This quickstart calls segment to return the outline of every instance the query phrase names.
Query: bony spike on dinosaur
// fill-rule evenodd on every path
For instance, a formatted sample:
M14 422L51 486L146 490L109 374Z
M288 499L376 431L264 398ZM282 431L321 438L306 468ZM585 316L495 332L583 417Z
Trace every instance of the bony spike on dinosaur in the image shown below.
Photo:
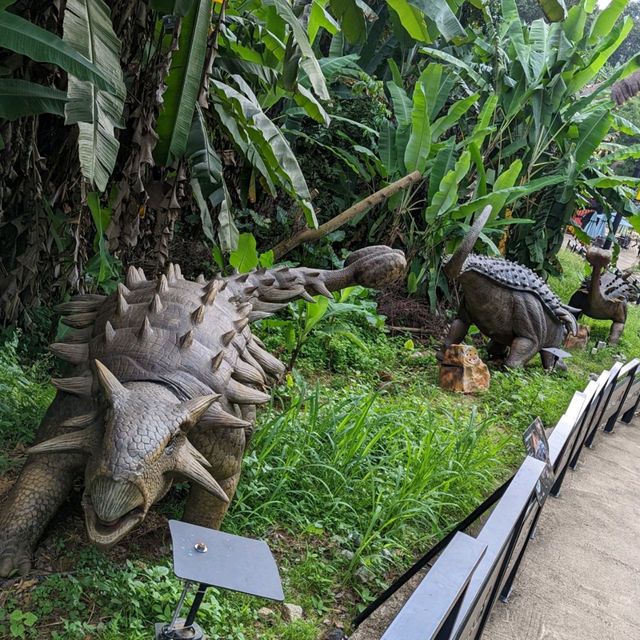
M637 285L631 281L630 277L618 271L612 273L606 270L612 259L612 251L590 246L586 253L586 260L592 267L592 275L584 280L581 287L571 298L569 304L579 311L575 314L578 318L583 314L595 319L611 320L612 324L609 337L610 344L617 344L623 332L626 321L628 308L628 300L636 298L638 294Z
M489 351L491 355L506 356L505 365L514 368L523 366L539 352L545 369L566 368L563 362L555 363L555 356L543 349L561 346L568 331L577 333L577 324L570 308L563 304L542 279L528 268L505 259L472 254L473 247L492 212L491 206L485 208L452 256L445 262L444 271L448 278L457 282L462 289L462 300L456 317L445 340L445 347L462 342L471 324L475 324L483 334L490 338Z
M21 474L0 505L0 576L29 571L33 549L48 523L68 495L76 478L84 473L83 507L88 537L97 545L108 547L116 543L144 519L151 506L166 494L175 478L186 478L192 483L184 514L186 521L218 529L238 483L243 452L254 427L255 407L271 400L265 390L285 372L284 364L265 350L248 326L251 321L270 315L298 297L312 301L315 294L331 297L331 292L354 284L378 288L402 276L406 267L403 253L379 245L352 252L342 270L328 271L287 267L195 282L184 279L178 266L170 265L166 275L149 282L142 271L131 266L125 283L111 296L82 295L60 306L64 323L75 330L50 347L53 353L74 365L70 377L52 381L59 391L45 416Z

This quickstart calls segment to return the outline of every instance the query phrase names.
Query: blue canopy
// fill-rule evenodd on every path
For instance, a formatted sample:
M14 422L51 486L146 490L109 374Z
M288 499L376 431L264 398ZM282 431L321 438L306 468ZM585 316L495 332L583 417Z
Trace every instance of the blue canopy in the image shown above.
M606 237L610 233L610 228L607 222L607 215L595 213L591 217L588 223L582 228L591 238ZM618 227L618 231L624 228L629 228L633 226L626 220L622 218Z

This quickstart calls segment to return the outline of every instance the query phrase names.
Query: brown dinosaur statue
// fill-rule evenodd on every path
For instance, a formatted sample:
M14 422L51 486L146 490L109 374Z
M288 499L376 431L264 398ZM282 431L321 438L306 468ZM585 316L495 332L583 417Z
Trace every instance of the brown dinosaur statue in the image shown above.
M444 270L447 277L459 284L462 294L461 304L444 343L445 348L461 342L465 337L471 324L475 324L483 334L490 338L489 351L491 355L506 357L505 365L512 368L523 367L539 352L544 369L567 368L561 360L557 362L551 349L560 347L568 332L577 333L577 324L571 309L564 305L541 278L528 268L512 261L472 253L473 247L491 214L491 207L487 206L478 217L453 255L446 259Z
M0 505L0 576L29 571L33 549L48 523L69 494L75 480L84 473L83 507L89 539L106 548L117 542L144 519L151 506L166 494L175 478L187 478L192 488L183 513L186 521L218 529L239 481L242 456L255 420L256 406L271 400L265 391L285 370L284 364L267 352L250 331L249 322L270 315L298 297L311 301L316 294L332 297L330 292L355 284L378 288L402 276L407 265L402 253L379 245L351 253L342 270L328 271L287 267L195 282L184 279L177 264L156 280L148 281L142 271L132 267L117 292L109 296L82 295L60 306L64 324L74 329L61 342L50 346L53 353L74 365L67 378L52 381L59 391L45 416L21 474Z
M612 324L609 336L609 344L617 344L623 332L627 316L627 298L631 291L631 287L625 287L624 277L605 271L612 260L612 252L598 247L588 247L586 254L586 260L592 267L591 277L586 280L580 290L574 293L570 300L569 305L579 310L577 317L583 314L594 319L612 320Z

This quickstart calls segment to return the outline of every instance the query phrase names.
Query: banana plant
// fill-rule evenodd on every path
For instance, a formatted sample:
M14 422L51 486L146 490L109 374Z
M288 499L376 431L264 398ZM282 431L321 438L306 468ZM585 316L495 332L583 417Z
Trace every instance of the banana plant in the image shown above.
M116 91L111 92L99 89L94 83L81 80L71 73L68 78L67 101L65 108L65 125L77 124L79 129L78 146L80 165L83 176L101 192L105 190L116 162L119 145L114 129L120 127L126 93L120 61L120 42L115 34L111 23L110 10L103 0L68 0L65 10L63 40L101 69Z
M484 5L485 27L470 33L471 37L467 43L455 43L447 50L424 47L421 51L430 59L439 61L469 90L480 94L485 105L495 100L495 109L488 123L492 127L482 145L472 144L469 148L477 159L474 163L479 176L499 175L506 163L522 162L520 185L542 184L541 179L562 178L514 204L513 213L514 218L534 220L532 225L515 228L510 232L508 250L511 257L543 273L558 270L554 257L560 246L562 231L569 220L578 194L586 183L590 159L607 137L613 134L618 124L614 115L611 88L638 68L640 57L634 58L602 78L603 67L629 33L632 19L619 20L627 0L619 0L600 10L592 0L582 0L570 8L565 18L550 24L540 19L526 26L520 18L515 0L502 0L499 15ZM549 12L552 3L541 3Z

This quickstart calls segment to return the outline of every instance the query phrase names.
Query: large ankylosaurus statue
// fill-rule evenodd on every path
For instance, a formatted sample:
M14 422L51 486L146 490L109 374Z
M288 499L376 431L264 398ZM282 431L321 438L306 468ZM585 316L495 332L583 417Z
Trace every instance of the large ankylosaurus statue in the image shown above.
M219 527L238 483L242 456L254 423L256 405L270 401L265 391L286 369L278 359L266 352L247 326L253 320L270 315L294 299L323 295L354 284L378 288L403 275L406 265L403 253L379 245L351 253L342 270L328 271L287 267L195 282L184 279L177 264L155 281L148 281L141 270L130 267L126 281L112 296L82 295L61 306L65 325L76 329L50 350L75 366L69 377L52 381L59 391L42 422L36 442L18 479L0 505L0 576L29 571L33 549L48 522L68 495L75 480L84 472L83 506L89 538L101 547L113 545L144 519L150 507L167 493L175 477L187 478L193 485L184 511L185 520L209 527Z
M475 324L481 332L490 338L489 351L492 355L506 356L505 365L509 367L522 367L539 352L545 369L553 369L556 359L553 354L543 350L549 347L557 348L561 346L568 330L575 334L577 330L577 324L571 308L563 304L542 279L529 269L519 264L504 259L484 256L471 253L478 238L491 213L491 207L487 207L478 218L458 248L445 264L444 270L447 277L458 282L462 288L463 297L457 316L453 322L445 342L445 347L462 342L471 324ZM559 362L561 368L565 363Z
M612 320L609 338L610 344L617 344L623 332L626 321L628 308L628 301L636 300L638 296L638 288L633 279L633 273L625 273L618 270L612 271L606 270L612 259L612 251L590 246L586 252L586 260L592 267L592 274L584 280L580 289L574 293L570 300L569 304L577 309L577 317L583 314L596 319Z

